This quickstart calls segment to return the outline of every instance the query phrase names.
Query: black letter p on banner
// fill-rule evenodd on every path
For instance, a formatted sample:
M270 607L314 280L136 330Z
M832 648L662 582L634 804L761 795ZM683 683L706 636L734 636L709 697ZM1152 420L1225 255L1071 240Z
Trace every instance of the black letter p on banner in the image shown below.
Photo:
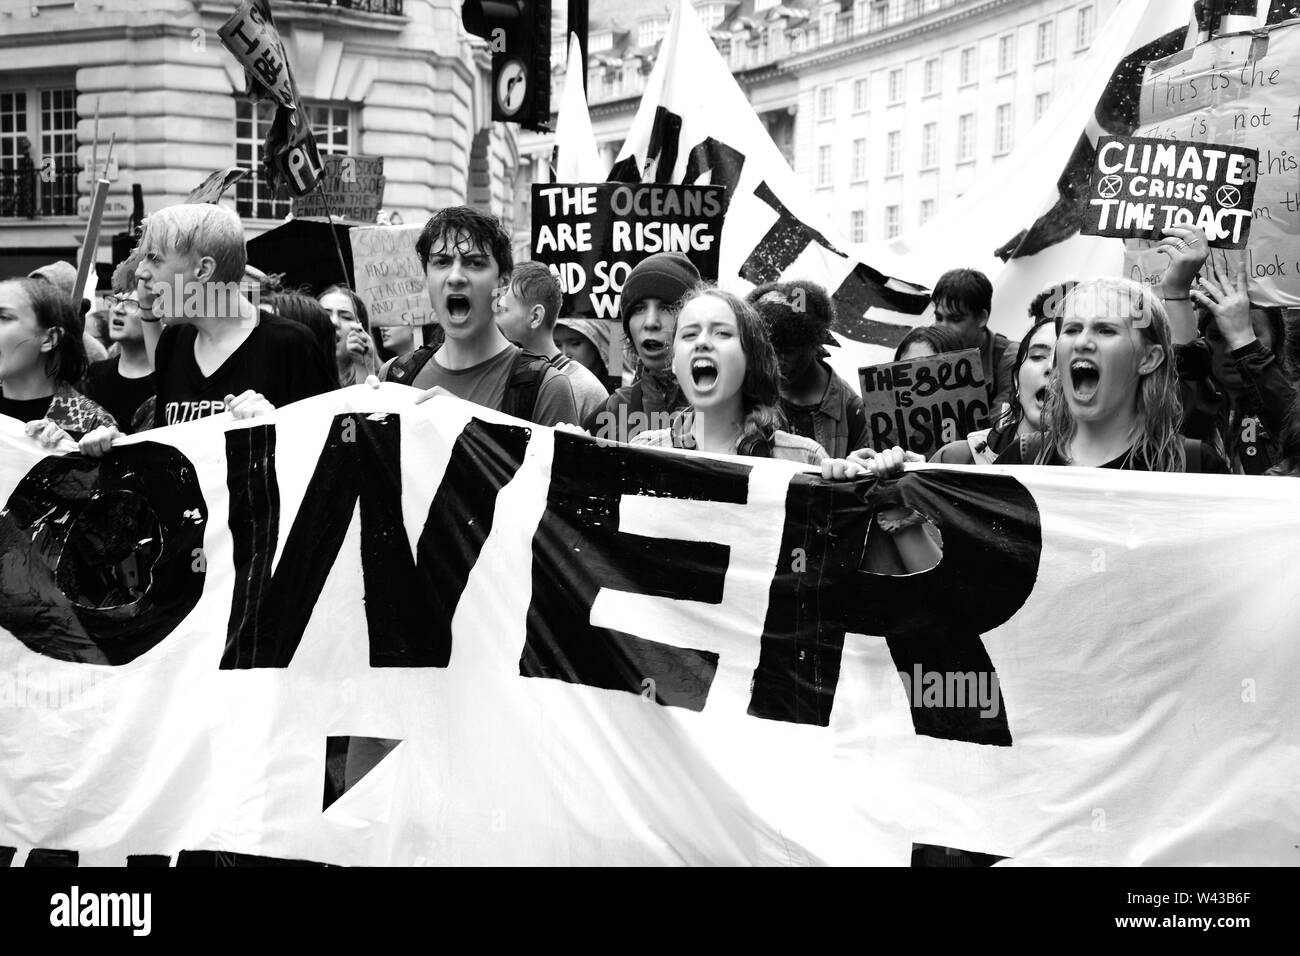
M60 661L114 665L127 664L163 641L195 607L203 591L206 569L202 549L207 510L192 462L175 447L152 442L115 448L110 455L96 459L78 453L42 459L17 485L0 514L0 624L31 650Z

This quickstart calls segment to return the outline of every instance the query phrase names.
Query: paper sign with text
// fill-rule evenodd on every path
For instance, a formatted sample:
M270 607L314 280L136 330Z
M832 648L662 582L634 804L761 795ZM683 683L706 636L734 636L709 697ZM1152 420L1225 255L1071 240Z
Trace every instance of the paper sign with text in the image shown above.
M1101 136L1090 185L1089 211L1081 230L1083 234L1122 238L1162 239L1168 226L1201 227L1212 248L1244 248L1249 235L1258 165L1258 150L1246 147L1133 137Z
M864 411L870 430L870 447L880 450L897 445L928 457L944 444L961 439L971 432L989 426L990 408L981 358L977 348L860 368L859 375Z
M422 230L422 225L398 226L373 226L352 228L349 233L353 256L355 291L365 302L372 327L429 324L435 322L426 290L425 275L415 248L416 242Z
M385 181L382 157L358 156L335 154L322 157L325 169L320 186L306 196L293 199L293 212L296 217L326 217L331 215L344 220L374 224L382 203Z
M726 187L604 183L600 184L535 184L532 188L532 258L549 266L560 282L564 297L560 315L568 317L618 319L622 287L631 269L647 257L658 252L678 252L686 255L706 280L717 279Z
M1246 248L1226 250L1230 269L1246 269L1250 300L1256 306L1300 307L1300 128L1296 116L1300 93L1300 27L1294 24L1274 26L1264 31L1224 37L1198 45L1189 55L1182 53L1149 64L1142 87L1139 135L1170 140L1227 143L1258 150L1258 178L1251 206L1251 230ZM1128 243L1125 270L1135 280L1158 284L1168 262L1167 257L1144 248L1148 243L1138 239Z

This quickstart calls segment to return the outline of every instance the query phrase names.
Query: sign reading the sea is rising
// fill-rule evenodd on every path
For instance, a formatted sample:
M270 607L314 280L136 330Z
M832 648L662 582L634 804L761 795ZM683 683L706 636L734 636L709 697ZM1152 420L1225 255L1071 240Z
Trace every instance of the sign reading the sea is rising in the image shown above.
M1089 210L1081 229L1083 234L1109 237L1161 239L1169 226L1201 227L1212 247L1242 249L1248 240L1257 174L1258 150L1244 147L1132 137L1101 136L1091 183Z

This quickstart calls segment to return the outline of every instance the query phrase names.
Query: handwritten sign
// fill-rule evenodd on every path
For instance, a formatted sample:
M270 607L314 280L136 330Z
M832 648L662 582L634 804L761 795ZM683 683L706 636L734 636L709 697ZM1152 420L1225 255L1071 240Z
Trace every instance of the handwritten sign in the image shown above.
M1258 167L1258 150L1246 147L1135 137L1101 136L1090 186L1089 211L1081 230L1083 234L1124 238L1161 239L1169 226L1197 226L1204 230L1211 247L1243 248L1248 238Z
M661 252L680 252L690 259L706 280L717 278L724 204L722 186L605 183L599 184L535 184L532 188L532 258L548 265L559 281L564 297L560 314L569 317L618 319L622 287L632 268L648 256Z
M1269 27L1263 32L1223 37L1149 64L1142 84L1138 135L1158 139L1233 144L1258 151L1257 183L1251 204L1252 220L1245 248L1224 250L1230 272L1243 267L1248 277L1250 301L1257 306L1300 307L1300 130L1295 115L1300 98L1300 27L1293 23ZM1127 244L1125 271L1138 282L1159 283L1169 257L1152 251L1148 242L1134 239Z
M292 199L294 217L326 217L331 214L343 220L366 223L375 223L382 203L385 184L382 157L339 155L324 155L323 160L325 169L320 186L304 197Z
M422 230L422 225L353 227L349 233L353 257L355 291L366 305L372 327L431 324L435 321L427 293L425 275L415 248L416 242Z
M897 445L928 457L944 444L964 438L968 433L988 426L990 409L981 358L977 348L860 368L859 377L864 410L871 433L870 447L880 449Z

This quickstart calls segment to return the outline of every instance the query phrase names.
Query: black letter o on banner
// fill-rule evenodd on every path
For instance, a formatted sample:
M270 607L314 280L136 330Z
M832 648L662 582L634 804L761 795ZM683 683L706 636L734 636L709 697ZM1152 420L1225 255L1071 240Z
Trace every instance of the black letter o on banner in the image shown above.
M151 441L117 448L100 460L77 454L44 458L19 482L0 514L0 624L31 650L60 661L117 665L128 663L163 641L195 607L203 590L207 570L202 550L207 511L192 462L176 448Z

